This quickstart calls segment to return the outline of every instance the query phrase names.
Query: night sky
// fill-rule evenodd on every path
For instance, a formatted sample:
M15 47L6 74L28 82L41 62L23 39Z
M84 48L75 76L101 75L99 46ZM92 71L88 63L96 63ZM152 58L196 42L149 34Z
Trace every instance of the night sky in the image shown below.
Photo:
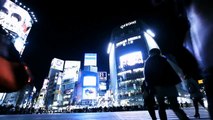
M113 2L107 3L103 1L99 2L84 2L80 3L68 1L62 1L64 2L56 1L34 0L22 0L24 4L34 12L39 22L34 24L27 39L28 43L23 54L23 59L28 65L32 73L36 87L40 89L44 79L48 74L51 61L54 57L65 60L80 60L83 64L84 53L97 53L98 65L99 71L108 71L108 58L107 49L112 29L125 23L137 19L142 20L151 27L149 28L154 31L156 35L155 39L164 54L173 54L176 58L178 62L185 72L192 74L197 77L198 73L196 63L187 50L182 47L183 41L189 26L185 17L179 15L177 9L169 3L156 6L152 6L148 0L140 1L140 3L125 3L124 1L120 4L114 4Z

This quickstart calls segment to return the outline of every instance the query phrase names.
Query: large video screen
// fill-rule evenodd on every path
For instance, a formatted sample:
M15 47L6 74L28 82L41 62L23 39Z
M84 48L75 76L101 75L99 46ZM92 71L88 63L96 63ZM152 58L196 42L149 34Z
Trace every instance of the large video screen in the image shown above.
M123 55L119 57L119 69L122 71L128 70L130 68L132 68L130 67L138 64L142 64L143 62L142 54L141 51L136 51L134 52L128 53Z
M83 88L83 99L96 99L96 93L97 93L95 88L94 88L86 87L88 88Z
M26 40L27 37L30 31L33 22L31 17L28 12L24 9L20 7L11 1L9 0L1 0L0 7L0 23L3 27L12 32L16 33L21 39Z
M83 79L83 86L96 86L97 82L96 84L96 76L85 76Z
M79 81L78 80L78 76L80 68L80 67L81 62L79 61L65 61L64 70L64 74L63 78L64 80L67 79L71 79L72 81L71 82Z

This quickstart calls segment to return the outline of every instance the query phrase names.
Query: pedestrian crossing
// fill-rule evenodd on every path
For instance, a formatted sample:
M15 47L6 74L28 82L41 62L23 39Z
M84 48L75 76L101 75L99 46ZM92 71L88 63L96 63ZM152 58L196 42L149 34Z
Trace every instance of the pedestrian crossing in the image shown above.
M115 114L119 120L152 120L150 116L149 115L148 111L133 111L129 112L115 112ZM185 108L183 109L187 115L191 120L196 120L196 118L194 118L194 108L192 107L190 108ZM200 108L199 110L200 112L200 116L202 120L210 120L208 112L204 108ZM166 110L168 120L179 120L175 114L172 110ZM156 110L156 115L158 119L159 120L158 110Z
M8 115L0 115L0 120L152 120L150 116L149 115L148 111L122 111L120 112L99 112L81 113L63 113L45 114L26 114ZM190 108L183 108L183 109L188 116L189 116L190 120L198 120L193 117L194 113L194 108L192 107L188 107ZM210 120L210 118L208 112L204 108L200 108L199 111L200 111L200 115L202 120ZM168 120L179 120L172 110L166 110L167 114ZM156 120L160 120L158 115L158 111L157 110L155 111L158 119Z

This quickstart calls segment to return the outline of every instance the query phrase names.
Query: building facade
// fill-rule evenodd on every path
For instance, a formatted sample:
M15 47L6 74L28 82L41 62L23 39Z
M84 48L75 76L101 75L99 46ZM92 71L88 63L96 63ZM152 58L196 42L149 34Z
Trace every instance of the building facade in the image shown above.
M109 53L109 59L110 77L112 93L114 97L115 101L117 101L117 105L138 105L143 104L143 101L141 93L141 87L140 87L144 78L144 63L148 56L148 51L150 48L146 40L147 39L145 35L147 27L142 21L136 20L124 24L114 29L111 36L111 45Z

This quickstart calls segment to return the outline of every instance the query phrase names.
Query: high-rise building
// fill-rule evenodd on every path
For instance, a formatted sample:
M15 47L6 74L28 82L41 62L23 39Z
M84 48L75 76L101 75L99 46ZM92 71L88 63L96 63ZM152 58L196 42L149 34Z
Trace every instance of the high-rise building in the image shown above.
M58 59L59 58L54 58L51 63L49 74L48 76L49 82L47 89L46 99L45 102L46 108L50 108L54 110L57 109L58 111L58 107L62 104L62 97L61 88L62 78L63 74L62 73L64 65L64 60Z
M104 96L106 92L108 89L108 85L107 72L105 71L100 71L98 72L99 82L99 96Z
M97 101L99 86L98 68L97 65L97 53L85 53L84 58L84 70L82 70L79 74L79 80L76 84L74 92L73 100L73 104L77 104L85 106L96 106L94 105L98 102Z
M24 108L29 108L33 106L33 97L36 92L36 90L35 86L31 83L30 83L26 85L23 89L19 91L20 93L19 92L19 97L18 97L16 106L18 106Z
M88 106L95 106L97 102L98 90L99 82L98 78L98 74L97 72L87 71L81 71L79 78L79 81L76 83L76 87L74 93L75 91L75 96L74 103L79 105Z
M34 108L35 106L35 109L43 108L47 107L45 105L45 100L47 92L47 88L49 83L49 80L48 79L44 79L44 81L42 87L40 91L36 102Z
M70 106L73 101L74 97L74 91L76 82L78 82L79 76L80 67L81 63L80 61L66 60L65 59L64 72L63 70L62 85L62 91L61 89L63 96L63 104L62 102L63 109L66 109L67 106Z
M2 104L4 99L6 95L6 93L0 93L0 106Z
M142 21L138 20L134 20L134 21L129 22L122 25L116 28L112 31L111 40L111 44L109 52L109 59L110 77L112 93L114 96L114 98L118 105L136 105L143 104L143 101L141 93L141 87L140 87L144 78L144 63L148 56L148 50L153 48L154 47L158 47L153 38L154 35ZM149 40L147 41L147 36Z
M16 92L7 93L3 101L2 105L11 105L16 106L18 98L20 94L20 91Z

